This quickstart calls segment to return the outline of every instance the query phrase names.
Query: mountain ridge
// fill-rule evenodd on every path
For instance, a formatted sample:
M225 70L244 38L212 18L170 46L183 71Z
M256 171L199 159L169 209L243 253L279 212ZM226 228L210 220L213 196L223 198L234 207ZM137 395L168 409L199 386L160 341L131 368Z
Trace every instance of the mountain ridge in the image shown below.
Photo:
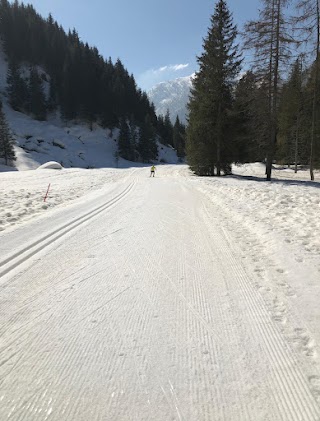
M169 108L170 116L173 124L177 115L180 121L184 124L186 123L187 115L187 104L189 100L190 90L192 86L192 81L193 75L182 77L167 81L161 82L157 84L147 92L149 98L154 104L157 115L165 115Z

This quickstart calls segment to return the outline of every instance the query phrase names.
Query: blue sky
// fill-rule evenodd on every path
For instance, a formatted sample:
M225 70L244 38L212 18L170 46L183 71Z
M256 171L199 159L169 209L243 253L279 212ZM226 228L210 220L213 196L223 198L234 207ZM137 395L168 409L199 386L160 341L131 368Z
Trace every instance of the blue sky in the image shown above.
M158 82L192 74L197 68L196 56L202 53L202 41L206 34L214 10L215 0L209 0L66 0L23 0L24 2L31 3L39 13L45 17L51 12L55 20L63 26L65 30L75 27L82 41L87 42L92 46L96 46L103 57L111 57L114 61L119 57L129 72L133 73L138 86L145 90L149 89ZM228 5L239 28L248 20L258 17L259 0L227 0Z

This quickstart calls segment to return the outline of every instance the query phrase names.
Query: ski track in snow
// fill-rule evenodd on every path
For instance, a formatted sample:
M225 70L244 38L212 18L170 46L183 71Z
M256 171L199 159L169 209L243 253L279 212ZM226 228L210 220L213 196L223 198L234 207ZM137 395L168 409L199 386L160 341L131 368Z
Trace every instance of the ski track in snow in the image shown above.
M45 169L44 170L13 172L15 173L0 173L0 181L1 185L0 198L0 231L12 228L33 218L44 214L49 210L60 205L64 206L69 203L95 190L101 189L104 185L113 183L132 170L78 170L80 169L55 170ZM50 186L47 201L44 200L49 184Z
M7 229L0 234L0 419L19 421L29 420L84 421L128 420L137 421L230 421L315 421L320 419L319 278L320 259L316 249L316 237L320 230L314 209L291 207L291 202L301 197L316 206L317 196L312 187L278 183L270 188L267 183L233 178L201 179L190 177L186 167L159 167L156 179L149 179L144 168L111 175L113 181L102 190L64 207L59 206L49 214ZM302 212L304 216L302 223L313 223L314 237L310 234L306 248L299 231L290 231L297 214ZM94 182L89 173L86 186Z

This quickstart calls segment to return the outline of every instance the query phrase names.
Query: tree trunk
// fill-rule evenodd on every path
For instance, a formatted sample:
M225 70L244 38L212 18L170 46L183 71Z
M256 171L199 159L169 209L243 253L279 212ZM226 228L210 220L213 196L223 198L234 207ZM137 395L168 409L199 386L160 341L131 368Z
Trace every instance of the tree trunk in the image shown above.
M295 145L295 173L297 173L297 169L298 153L298 140L299 136L300 122L300 118L299 113L297 117L296 128Z
M266 171L266 177L269 182L271 179L273 158L274 158L276 140L277 132L276 118L277 98L278 78L279 56L280 27L280 4L281 0L273 0L272 11L272 28L274 27L276 19L276 27L275 40L276 44L275 49L275 56L273 59L273 53L274 33L272 29L272 33L270 55L270 69L269 67L270 75L269 85L270 105L270 137L268 150L267 154ZM276 3L277 5L277 15L275 20L275 15Z
M221 96L220 96L218 108L218 112L217 129L217 176L221 176L221 142L222 138L221 121L222 116L221 113Z
M311 139L310 144L310 177L313 182L314 180L314 155L315 133L316 119L317 97L318 88L319 70L319 60L320 38L320 19L319 0L316 0L317 20L317 34L316 57L316 64L314 86L313 98L312 115Z
M299 83L299 90L298 105L298 109L296 125L296 129L295 146L295 173L297 173L298 157L298 149L299 141L298 143L299 138L300 128L301 105L301 101L302 92L301 94L302 84L302 58L300 57L301 59L300 64Z

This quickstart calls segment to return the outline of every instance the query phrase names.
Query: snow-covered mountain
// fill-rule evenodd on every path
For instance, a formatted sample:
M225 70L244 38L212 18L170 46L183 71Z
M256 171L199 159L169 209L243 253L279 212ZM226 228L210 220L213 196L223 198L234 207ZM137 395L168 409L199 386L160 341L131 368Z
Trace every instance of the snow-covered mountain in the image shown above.
M177 115L178 115L181 122L186 123L187 109L187 104L189 99L190 91L192 84L192 75L190 76L178 78L170 81L162 82L154 86L148 93L148 98L154 103L157 115L165 115L168 109L169 109L172 122L174 123Z

